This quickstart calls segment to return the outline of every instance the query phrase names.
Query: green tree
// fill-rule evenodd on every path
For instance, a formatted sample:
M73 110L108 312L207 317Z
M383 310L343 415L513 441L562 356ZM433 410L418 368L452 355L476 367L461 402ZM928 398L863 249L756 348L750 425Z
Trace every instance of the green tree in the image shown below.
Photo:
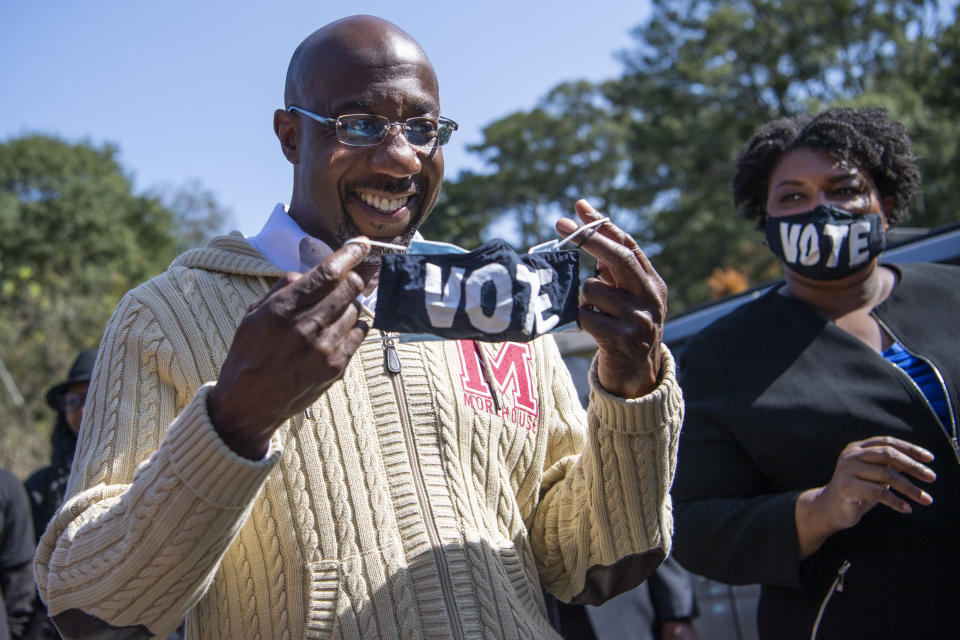
M757 283L777 277L781 271L752 225L734 214L731 195L732 157L760 123L840 104L885 106L911 129L925 180L925 206L917 208L911 225L932 226L956 219L960 208L958 137L958 40L956 23L946 28L938 22L937 4L927 0L906 0L878 3L865 0L654 0L651 19L633 30L636 47L621 54L625 71L620 78L598 85L576 82L560 84L531 110L513 113L485 127L483 142L470 148L485 161L487 172L462 174L466 188L447 187L459 215L468 216L475 228L489 221L481 236L500 231L523 246L550 235L554 217L569 212L573 199L585 195L639 239L670 286L670 309L674 313L710 297L713 273Z
M695 0L654 0L652 20L634 30L636 49L622 56L627 70L611 94L617 109L630 115L632 160L628 192L622 204L638 211L636 233L661 249L655 262L671 288L671 305L675 311L707 297L707 280L715 267L734 267L757 283L779 272L750 226L736 217L731 203L732 156L759 124L775 118L807 112L869 94L890 96L884 91L901 91L903 85L890 86L890 81L918 51L928 49L937 34L934 4L920 0L901 0L881 3L859 0L732 0L721 2Z
M530 112L515 112L492 123L483 130L483 141L469 148L487 164L485 173L463 172L454 183L444 186L448 199L440 201L424 232L444 231L456 241L475 240L456 236L457 228L445 228L440 225L467 225L476 230L497 219L500 233L522 249L554 236L553 223L560 215L571 216L573 201L587 196L598 209L607 210L615 201L614 195L628 168L625 124L611 115L604 87L585 82L570 82L557 85Z
M905 44L898 55L897 68L878 76L875 91L859 98L860 103L884 105L908 125L923 178L924 194L922 205L906 223L913 226L932 227L960 220L960 190L957 185L960 174L960 120L957 116L960 103L960 26L956 21L956 6L953 18L945 29L935 29L927 36Z
M198 208L179 215L154 196L134 194L132 181L117 161L117 148L111 145L74 144L49 136L31 135L0 142L0 357L27 404L17 408L5 386L0 386L0 464L22 474L43 462L52 414L44 402L44 392L53 382L62 378L79 350L96 345L109 315L124 292L167 267L181 242L175 223L185 216L199 220ZM203 193L195 184L177 192L185 195Z
M231 212L220 204L212 192L204 187L199 180L193 179L178 187L167 186L153 191L151 195L159 198L163 205L174 214L174 225L176 240L176 254L194 247L202 246L209 239L235 228L235 221Z
M486 176L467 171L461 171L457 179L445 181L435 208L419 230L428 240L451 242L467 248L473 248L483 241L483 232L500 213L487 204L490 193Z

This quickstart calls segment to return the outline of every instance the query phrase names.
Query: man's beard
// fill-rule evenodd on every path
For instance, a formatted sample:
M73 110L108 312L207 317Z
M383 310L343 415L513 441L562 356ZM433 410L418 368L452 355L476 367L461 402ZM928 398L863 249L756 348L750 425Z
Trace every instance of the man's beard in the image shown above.
M337 246L342 247L347 240L364 234L358 228L348 215L344 215L337 232ZM413 221L403 233L386 242L408 247L424 219L421 215L417 220ZM398 250L375 246L372 246L369 252L361 262L368 264L380 264L382 255L386 253L402 253Z

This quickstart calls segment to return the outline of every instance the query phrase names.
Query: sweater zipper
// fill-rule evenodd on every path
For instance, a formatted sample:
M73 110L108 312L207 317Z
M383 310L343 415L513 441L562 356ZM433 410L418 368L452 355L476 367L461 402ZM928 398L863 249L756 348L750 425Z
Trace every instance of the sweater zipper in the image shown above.
M408 458L419 504L424 517L424 523L439 571L439 581L451 629L451 637L457 640L465 640L465 638L455 600L447 560L442 547L441 541L419 462L419 456L404 387L400 375L401 365L395 344L395 338L380 330L384 351L385 366L389 374L398 405L398 412L404 436Z
M945 396L952 434L945 433L944 428L939 431L944 432L950 443L958 463L960 465L960 442L958 438L957 421L952 400L944 379L941 373L934 363L924 356L910 351L911 355L925 362L936 377ZM917 383L903 369L883 358L891 366L904 375L918 392L927 407L936 420L938 424L942 424L939 417ZM899 339L882 320L874 316L879 325L895 340L902 343Z
M843 592L844 587L843 583L845 574L851 566L850 560L844 560L838 571L837 575L827 593L821 603L812 629L811 640L815 640L827 606L830 600L835 592Z

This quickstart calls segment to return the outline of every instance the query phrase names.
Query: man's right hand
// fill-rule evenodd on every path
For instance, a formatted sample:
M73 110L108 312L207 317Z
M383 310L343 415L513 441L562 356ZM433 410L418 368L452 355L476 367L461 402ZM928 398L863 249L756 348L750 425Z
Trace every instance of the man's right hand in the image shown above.
M347 244L305 274L289 273L262 299L250 307L238 328L216 384L208 396L208 414L215 429L227 445L239 455L254 460L260 459L267 453L270 438L283 421L308 407L333 383L341 377L352 355L366 335L369 325L360 318L356 298L365 286L363 279L353 270L369 252L370 246L362 241Z

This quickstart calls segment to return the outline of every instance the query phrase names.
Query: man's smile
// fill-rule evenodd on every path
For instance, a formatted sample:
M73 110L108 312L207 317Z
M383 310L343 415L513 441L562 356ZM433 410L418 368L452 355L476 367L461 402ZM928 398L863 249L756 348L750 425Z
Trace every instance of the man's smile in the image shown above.
M406 206L416 194L415 192L406 195L389 197L367 192L355 192L362 202L375 209L382 214L390 215L398 212L398 210Z
M378 240L395 241L404 234L410 232L411 224L415 223L422 205L422 192L412 180L403 185L370 185L356 186L348 190L345 212L348 220L348 228L347 237L364 234Z

